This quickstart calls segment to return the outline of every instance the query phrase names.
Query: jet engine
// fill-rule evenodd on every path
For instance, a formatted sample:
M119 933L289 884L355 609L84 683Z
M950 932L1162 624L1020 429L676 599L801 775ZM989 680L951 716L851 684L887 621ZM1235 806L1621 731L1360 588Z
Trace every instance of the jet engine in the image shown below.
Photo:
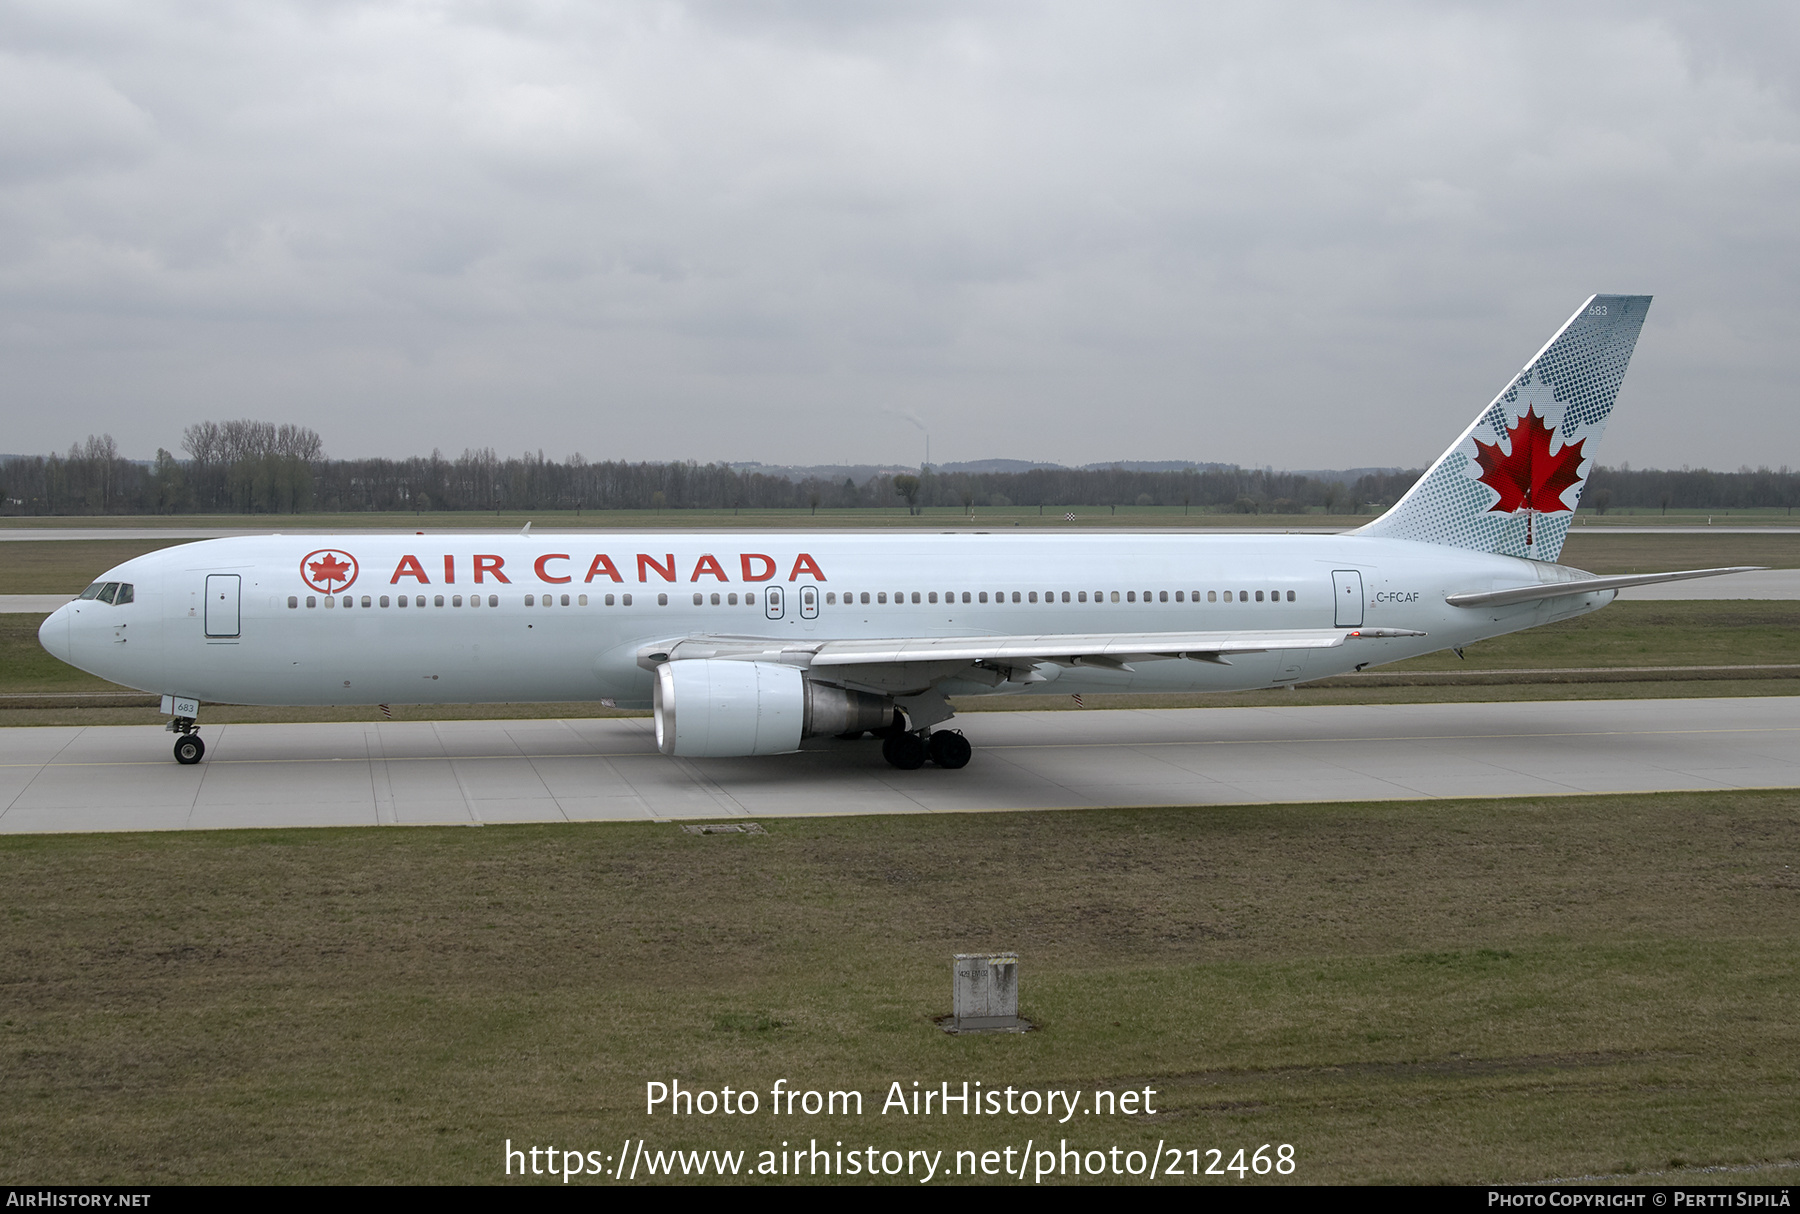
M711 659L680 659L659 665L653 695L656 740L663 754L684 757L732 757L793 752L803 737L886 728L894 721L895 705L889 697L813 682L797 667L774 663Z

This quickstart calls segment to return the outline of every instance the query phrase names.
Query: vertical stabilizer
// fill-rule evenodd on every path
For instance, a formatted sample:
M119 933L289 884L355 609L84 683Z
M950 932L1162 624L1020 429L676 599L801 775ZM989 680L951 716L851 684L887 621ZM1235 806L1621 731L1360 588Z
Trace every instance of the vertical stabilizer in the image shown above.
M1395 506L1357 533L1551 561L1557 560L1652 297L1597 294L1586 301L1521 372Z

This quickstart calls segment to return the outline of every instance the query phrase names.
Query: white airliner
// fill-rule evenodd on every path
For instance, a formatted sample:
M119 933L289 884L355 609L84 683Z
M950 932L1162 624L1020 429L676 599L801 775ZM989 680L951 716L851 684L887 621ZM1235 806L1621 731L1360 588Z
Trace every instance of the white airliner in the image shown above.
M52 655L116 683L162 694L179 762L198 762L205 751L195 725L200 701L263 705L597 701L653 709L658 746L670 756L717 757L791 753L808 736L878 734L894 767L964 767L972 750L960 732L938 728L954 715L947 698L995 694L1220 691L1287 686L1452 647L1593 611L1622 587L1732 572L1729 568L1605 578L1555 564L1650 301L1648 296L1592 296L1389 512L1344 535L787 533L287 535L212 540L165 549L120 564L43 622L39 639Z

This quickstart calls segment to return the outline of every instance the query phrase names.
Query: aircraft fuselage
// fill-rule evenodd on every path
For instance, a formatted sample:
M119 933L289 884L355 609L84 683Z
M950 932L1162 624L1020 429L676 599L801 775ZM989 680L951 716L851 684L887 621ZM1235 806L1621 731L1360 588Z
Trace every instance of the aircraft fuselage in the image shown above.
M1612 600L1610 590L1489 608L1450 607L1445 595L1573 578L1579 571L1519 558L1369 536L1055 533L854 533L275 535L188 543L133 559L100 577L133 588L128 604L77 599L47 618L39 634L49 652L107 680L147 691L229 704L302 705L614 700L621 708L650 705L654 675L639 662L640 651L665 639L719 636L801 644L823 639L1179 632L1200 630L1401 629L1424 636L1357 639L1335 648L1233 654L1225 661L1133 661L1129 670L1039 662L1026 682L952 679L941 688L951 695L1245 690L1298 683L1469 643L1593 610Z

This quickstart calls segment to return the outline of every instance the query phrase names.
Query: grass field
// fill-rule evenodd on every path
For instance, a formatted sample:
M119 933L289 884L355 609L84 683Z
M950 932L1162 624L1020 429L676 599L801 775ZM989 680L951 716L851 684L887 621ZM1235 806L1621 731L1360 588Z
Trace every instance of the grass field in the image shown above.
M1066 1138L1084 1148L1295 1146L1298 1182L1486 1182L1764 1165L1723 1182L1794 1181L1800 1136L1800 973L1800 792L769 821L766 835L694 836L668 824L0 838L5 863L0 1168L17 1182L501 1182L502 1142L613 1152L627 1136L660 1148L776 1148L782 1140L902 1149L1000 1149ZM878 1113L890 1081L1157 1091L1155 1116L920 1118ZM932 1022L948 1010L951 953L1004 948L1021 952L1022 1010L1040 1029L1024 1036L947 1037ZM760 1117L645 1117L644 1084L677 1078L695 1088L862 1090L864 1116Z
M0 516L0 529L85 529L111 527L142 529L232 528L262 531L453 530L516 530L529 521L539 528L691 529L950 526L1065 526L1072 511L1079 526L1115 526L1123 528L1196 527L1357 527L1370 521L1373 514L1324 514L1322 508L1293 514L1241 514L1232 509L1178 506L977 506L973 513L957 506L929 506L910 516L897 497L892 506L839 509L540 510L488 512L347 512L288 514L241 514ZM1731 526L1797 526L1800 520L1790 508L1772 507L1729 510L1617 510L1601 516L1588 508L1577 512L1579 528Z

